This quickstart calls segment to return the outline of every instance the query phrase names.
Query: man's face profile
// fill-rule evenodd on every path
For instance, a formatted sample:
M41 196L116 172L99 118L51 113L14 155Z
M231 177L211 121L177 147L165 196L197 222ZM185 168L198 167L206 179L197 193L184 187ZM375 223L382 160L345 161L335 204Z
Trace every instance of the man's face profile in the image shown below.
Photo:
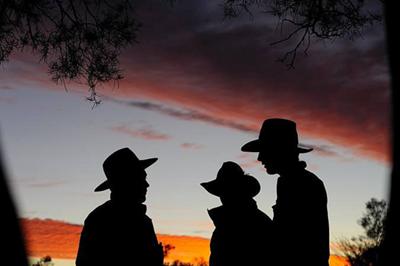
M113 192L118 194L122 196L131 202L136 203L142 203L146 201L147 188L150 186L146 179L147 173L142 169L135 169L132 171L127 171L120 174L125 175L120 178L126 180L126 182L121 183L113 187Z
M272 174L271 175L280 173L280 169L281 170L285 160L283 155L281 152L277 151L275 152L271 151L261 150L258 155L258 156L257 160L261 162L265 168L268 174Z

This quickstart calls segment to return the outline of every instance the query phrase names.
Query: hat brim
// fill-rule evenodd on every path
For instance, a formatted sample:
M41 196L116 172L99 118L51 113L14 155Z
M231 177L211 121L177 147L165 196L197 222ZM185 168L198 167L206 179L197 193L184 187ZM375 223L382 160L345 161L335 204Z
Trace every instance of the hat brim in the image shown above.
M220 196L221 194L221 187L218 181L216 180L212 180L212 181L200 183L202 184L199 184L211 194L216 196Z
M158 159L159 158L148 158L150 159L139 160L140 164L143 168L144 169L145 169L155 163Z
M218 181L217 179L207 182L200 183L201 186L206 189L209 193L218 197L220 197L224 195L229 191L235 190L234 191L239 193L246 194L251 198L255 196L260 192L261 188L259 183L255 178L251 176L246 177L250 179L245 183L244 183L239 186L237 186L229 187L229 184L225 185Z
M241 147L241 151L246 152L260 152L262 147L261 143L258 139L249 142L245 144ZM300 153L307 153L312 151L314 149L312 148L307 148L299 146L298 145L297 150Z
M106 181L105 181L96 187L94 191L97 192L106 190L110 188L110 185L107 179Z
M159 158L148 158L150 159L139 160L139 166L145 169L155 163L158 159ZM96 192L103 191L109 189L110 189L110 184L108 180L105 181L96 187L94 191Z

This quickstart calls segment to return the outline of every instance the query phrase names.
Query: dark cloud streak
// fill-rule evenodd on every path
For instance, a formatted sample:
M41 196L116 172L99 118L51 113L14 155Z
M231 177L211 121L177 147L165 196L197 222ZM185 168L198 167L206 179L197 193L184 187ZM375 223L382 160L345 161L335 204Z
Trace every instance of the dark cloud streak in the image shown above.
M157 112L163 114L180 119L185 120L192 121L192 120L196 121L200 121L210 123L219 126L229 127L235 129L245 132L254 132L255 130L245 125L222 119L218 119L217 117L213 117L204 113L199 112L194 110L183 109L179 109L170 107L160 104L150 102L136 101L125 102L125 101L114 99L108 97L107 99L115 102L125 104L129 106L146 110Z
M46 181L42 182L28 183L27 186L33 188L49 188L61 186L67 183L66 181Z

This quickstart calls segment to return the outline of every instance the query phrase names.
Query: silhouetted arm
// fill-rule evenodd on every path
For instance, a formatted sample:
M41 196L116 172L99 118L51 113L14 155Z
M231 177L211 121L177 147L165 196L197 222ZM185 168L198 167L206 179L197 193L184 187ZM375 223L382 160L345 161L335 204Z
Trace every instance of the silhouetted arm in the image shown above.
M302 225L304 231L303 236L307 241L307 245L312 253L314 265L324 265L328 266L330 252L329 251L329 226L327 204L327 194L323 183L318 179L314 179L312 183L309 185L309 189L305 204L307 207L305 210L303 218L304 222Z
M97 257L102 255L97 252L95 247L99 245L98 240L96 240L96 231L93 224L87 219L82 230L80 239L78 252L76 260L76 266L82 266L97 265Z

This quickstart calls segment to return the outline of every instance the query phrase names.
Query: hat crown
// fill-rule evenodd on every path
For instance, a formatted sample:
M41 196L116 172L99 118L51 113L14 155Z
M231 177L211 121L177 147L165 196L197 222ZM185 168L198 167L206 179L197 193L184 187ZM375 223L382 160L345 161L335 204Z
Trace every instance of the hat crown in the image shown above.
M245 174L242 168L236 163L231 161L227 161L226 163L225 161L219 170L216 178L217 180L221 180L234 177L239 177Z
M298 136L296 127L296 123L293 121L281 118L271 118L273 119L268 119L264 121L260 131L259 138L262 144L270 146L289 147L297 147L298 143Z
M122 172L120 171L129 167L131 169L137 167L139 170L140 162L140 161L133 151L128 148L123 148L121 149L116 151L107 157L103 163L103 169L107 179L110 179L115 173Z

